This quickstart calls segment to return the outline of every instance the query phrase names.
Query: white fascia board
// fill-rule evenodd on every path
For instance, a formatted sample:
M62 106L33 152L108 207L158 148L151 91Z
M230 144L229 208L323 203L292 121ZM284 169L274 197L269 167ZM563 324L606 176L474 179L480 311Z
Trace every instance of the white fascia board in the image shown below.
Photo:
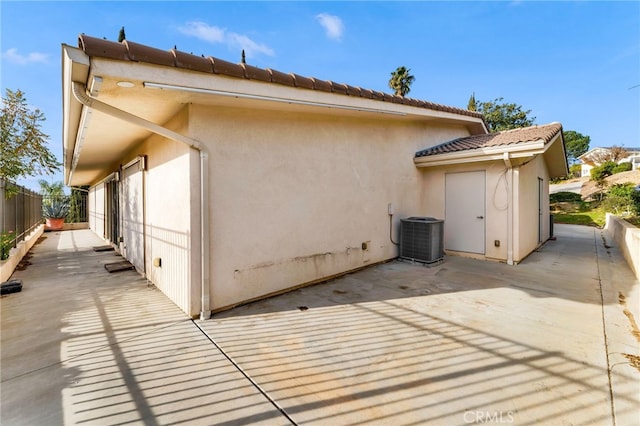
M333 109L344 109L395 115L406 116L407 114L402 112L385 109L346 105L342 104L323 102L302 100L289 97L288 98L227 91L207 89L170 85L145 81L143 84L145 88L164 90L177 91L207 95L213 95L244 99L274 102L297 105L323 107Z
M75 98L72 91L73 82L80 82L85 83L89 73L90 59L81 49L62 44L62 86L63 108L62 143L63 147L63 166L65 183L69 183L71 169L79 125L83 107Z
M321 107L339 110L350 110L399 116L423 116L431 120L444 119L460 121L467 123L481 124L482 120L478 118L401 104L345 95L336 95L331 93L287 86L275 87L273 83L259 82L253 82L249 80L241 80L230 87L216 88L199 87L194 85L181 85L170 83L161 83L154 81L144 81L144 88L174 91L206 95L232 97L251 100L273 102L296 105Z
M401 116L423 117L428 120L441 120L454 121L467 126L481 126L486 131L483 120L477 117L396 103L307 89L298 88L279 84L192 71L183 69L136 62L120 61L103 58L92 58L92 72L97 75L116 78L125 78L129 81L143 82L146 86L187 93L223 96L235 96L246 99L326 107L338 110L347 109Z
M510 158L521 158L532 157L545 152L546 148L543 139L535 142L529 142L524 146L503 146L455 152L414 158L414 162L417 167L428 167L475 162L498 160L503 160L504 153L508 153Z

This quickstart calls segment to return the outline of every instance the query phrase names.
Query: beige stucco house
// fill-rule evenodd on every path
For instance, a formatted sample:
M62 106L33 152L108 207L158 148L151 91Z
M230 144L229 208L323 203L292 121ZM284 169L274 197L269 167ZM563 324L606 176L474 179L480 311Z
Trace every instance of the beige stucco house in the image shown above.
M581 177L590 177L592 169L601 165L602 158L606 158L614 147L596 147L591 149L577 158L580 162L581 166ZM626 147L618 147L627 152L626 156L616 161L618 164L627 163L631 163L631 170L636 170L640 169L640 148Z
M117 248L124 257L189 315L205 318L216 311L397 257L400 220L410 216L430 216L444 219L444 239L447 252L517 263L549 237L548 178L567 174L561 125L554 124L489 135L482 116L478 113L321 80L191 55L176 50L164 51L130 42L117 43L82 35L78 47L62 45L65 179L68 185L90 185L90 228Z

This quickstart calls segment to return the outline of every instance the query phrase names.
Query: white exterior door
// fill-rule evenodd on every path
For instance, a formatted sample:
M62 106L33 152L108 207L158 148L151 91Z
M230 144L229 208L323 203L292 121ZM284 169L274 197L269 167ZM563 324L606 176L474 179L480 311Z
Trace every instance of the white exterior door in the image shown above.
M122 174L120 197L122 241L120 245L122 254L126 259L134 265L139 272L145 273L144 260L144 180L141 162L136 162L123 169Z
M449 250L481 254L485 254L485 171L475 171L473 172L449 173L445 175L445 234L444 239L445 249Z

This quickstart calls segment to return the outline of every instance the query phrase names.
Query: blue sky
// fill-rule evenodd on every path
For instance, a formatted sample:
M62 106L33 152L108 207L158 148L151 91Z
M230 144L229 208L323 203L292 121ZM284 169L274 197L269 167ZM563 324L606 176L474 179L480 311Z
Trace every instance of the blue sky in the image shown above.
M239 62L244 47L249 64L388 92L389 73L402 64L410 69L415 78L409 97L465 108L472 92L480 102L502 97L531 111L538 125L559 120L566 130L574 130L591 137L591 146L640 146L640 2L536 2L532 1L452 2L194 2L148 1L38 2L1 0L1 85L3 96L6 88L25 91L29 104L42 110L47 118L43 129L50 137L51 150L61 159L61 43L76 46L79 33L116 40L122 25L129 40L167 50L177 46L179 50ZM37 189L37 178L22 182Z

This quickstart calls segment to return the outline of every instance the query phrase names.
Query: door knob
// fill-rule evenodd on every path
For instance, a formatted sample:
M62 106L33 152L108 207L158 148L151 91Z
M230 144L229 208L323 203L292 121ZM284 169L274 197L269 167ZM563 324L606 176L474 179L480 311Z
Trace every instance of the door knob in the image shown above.
M477 219L484 219L484 216L477 216Z

